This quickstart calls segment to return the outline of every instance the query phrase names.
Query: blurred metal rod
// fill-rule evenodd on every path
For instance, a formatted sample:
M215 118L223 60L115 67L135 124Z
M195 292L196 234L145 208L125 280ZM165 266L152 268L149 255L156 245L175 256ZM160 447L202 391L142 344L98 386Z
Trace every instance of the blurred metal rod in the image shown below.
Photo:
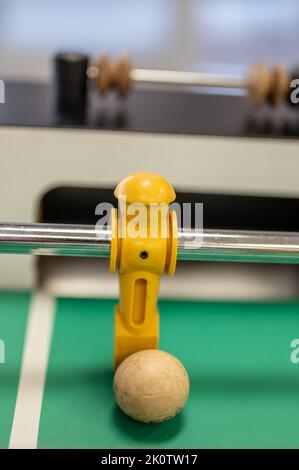
M145 69L132 69L130 73L131 79L135 82L146 84L169 85L189 86L198 87L208 87L231 88L246 88L246 80L240 77L216 74L213 74L179 71L149 70Z
M293 264L299 263L299 233L287 232L236 231L206 230L202 233L191 230L180 230L178 234L178 260L208 261L288 263ZM76 225L0 223L0 253L69 256L98 257L108 257L110 253L111 229L98 226Z

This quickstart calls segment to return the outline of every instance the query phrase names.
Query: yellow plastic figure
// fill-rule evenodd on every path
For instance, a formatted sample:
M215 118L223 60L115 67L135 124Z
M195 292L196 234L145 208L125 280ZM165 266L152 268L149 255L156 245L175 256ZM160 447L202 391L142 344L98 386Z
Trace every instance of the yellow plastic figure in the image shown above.
M115 330L114 363L115 368L129 355L140 350L158 348L159 332L159 316L157 305L160 277L165 270L168 275L173 275L176 267L177 249L177 221L175 212L169 210L169 204L175 200L175 193L172 187L164 178L156 173L133 173L120 182L116 188L114 193L119 203L119 210L113 209L111 214L112 236L110 258L110 271L114 272L119 267L120 301L115 310Z

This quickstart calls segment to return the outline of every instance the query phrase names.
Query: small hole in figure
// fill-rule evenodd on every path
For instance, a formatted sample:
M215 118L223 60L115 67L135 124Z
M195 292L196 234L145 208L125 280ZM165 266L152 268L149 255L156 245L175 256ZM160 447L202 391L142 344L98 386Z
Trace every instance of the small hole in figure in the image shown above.
M142 251L139 256L140 256L141 259L147 259L148 257L148 252L146 251Z

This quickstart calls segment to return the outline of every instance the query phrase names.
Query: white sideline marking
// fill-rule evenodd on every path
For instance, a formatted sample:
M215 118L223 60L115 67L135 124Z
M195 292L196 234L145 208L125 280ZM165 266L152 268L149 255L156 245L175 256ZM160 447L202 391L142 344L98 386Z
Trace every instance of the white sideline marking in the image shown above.
M24 345L23 356L18 390L14 416L9 445L10 450L20 448L24 449L37 447L38 434L43 395L49 355L55 316L55 299L41 291L36 291L32 296L30 306Z

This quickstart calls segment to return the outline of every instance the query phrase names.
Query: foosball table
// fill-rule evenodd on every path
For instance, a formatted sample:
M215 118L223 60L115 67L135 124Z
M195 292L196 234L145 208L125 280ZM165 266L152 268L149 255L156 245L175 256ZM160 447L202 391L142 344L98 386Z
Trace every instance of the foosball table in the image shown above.
M271 76L260 66L251 76L263 77L260 96L281 104L275 110L267 103L255 109L239 91L250 82L233 79L217 82L207 90L208 77L160 74L160 82L192 81L191 90L137 87L124 102L112 94L100 100L95 89L102 86L98 64L88 71L91 83L76 109L55 108L52 85L24 83L6 83L6 105L0 105L0 147L2 158L0 181L0 334L2 357L0 368L0 448L257 448L298 447L298 417L299 367L297 355L299 325L298 276L299 245L298 132L298 109L281 103L288 85L287 74L277 67ZM113 190L126 174L150 171L164 175L176 190L178 205L203 203L203 229L198 238L192 222L185 231L178 227L174 252L177 265L174 277L162 276L159 298L160 333L159 348L176 356L185 366L190 378L190 393L185 409L174 418L159 424L140 423L128 418L114 403L112 388L113 376L114 310L119 294L117 276L110 276L108 258L116 270L120 262L111 252L115 253L115 234L110 220L105 230L97 232L98 204L104 201L116 206ZM125 83L123 75L132 69L124 60L112 69L105 57L100 62L105 71L107 88ZM148 83L159 75L134 70L129 79ZM151 261L150 250L143 249L138 252L140 264ZM73 66L78 60L82 87L82 57L73 57ZM169 256L162 271L173 273ZM57 67L69 65L59 56ZM65 92L60 82L60 98Z

